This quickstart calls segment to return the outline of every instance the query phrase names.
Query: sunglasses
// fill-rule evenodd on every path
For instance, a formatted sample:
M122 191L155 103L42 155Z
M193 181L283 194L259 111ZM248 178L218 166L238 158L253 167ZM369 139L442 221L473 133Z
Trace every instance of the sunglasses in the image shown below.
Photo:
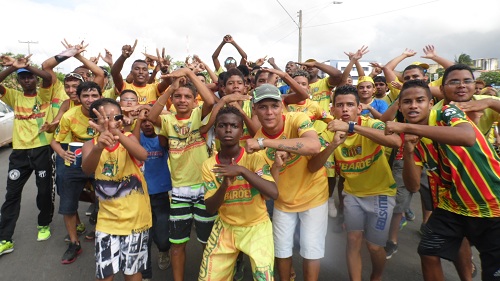
M116 121L123 120L124 117L123 114L116 114L118 115L114 115L113 118ZM97 117L96 118L92 118L90 119L96 123L98 122L98 118ZM107 118L109 119L110 117L108 116Z
M235 64L236 62L237 61L233 59L229 59L225 61L225 64L231 64L231 63Z
M64 80L71 78L74 78L81 81L81 82L85 82L84 81L83 77L79 74L77 73L71 72L67 74L66 74L64 78Z

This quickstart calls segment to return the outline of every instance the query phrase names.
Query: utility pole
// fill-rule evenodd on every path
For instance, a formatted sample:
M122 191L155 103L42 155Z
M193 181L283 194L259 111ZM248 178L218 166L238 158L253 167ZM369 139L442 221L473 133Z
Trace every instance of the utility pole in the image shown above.
M31 55L30 46L30 44L38 44L38 41L22 41L18 40L19 43L23 43L28 44L28 55Z
M298 62L301 63L302 61L302 10L299 10L298 15L299 19L299 23L298 27L299 31L299 39L298 56Z

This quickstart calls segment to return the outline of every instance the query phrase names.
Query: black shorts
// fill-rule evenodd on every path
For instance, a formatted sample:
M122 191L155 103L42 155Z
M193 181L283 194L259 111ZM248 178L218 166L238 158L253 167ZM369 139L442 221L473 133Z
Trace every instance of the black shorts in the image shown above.
M470 242L476 247L480 254L482 273L482 280L500 280L500 218L480 218L463 216L438 208L437 207L430 217L425 227L418 249L419 255L436 256L453 261L457 259L459 250L464 237L467 237Z

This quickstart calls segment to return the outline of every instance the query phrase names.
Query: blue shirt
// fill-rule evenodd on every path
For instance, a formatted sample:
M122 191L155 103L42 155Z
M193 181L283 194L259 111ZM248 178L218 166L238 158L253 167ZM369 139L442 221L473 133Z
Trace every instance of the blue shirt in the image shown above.
M171 175L169 169L167 159L168 161L168 153L165 147L161 147L158 136L152 138L146 137L141 131L140 139L140 143L145 149L149 153L144 165L144 174L148 187L148 191L150 195L166 192L172 189Z
M373 99L372 103L370 105L376 110L380 113L382 114L388 109L388 105L385 101L377 99ZM365 116L369 116L373 118L373 117L369 110L367 109L361 111L361 115Z
M279 89L282 95L283 94L287 94L289 92L290 88L290 86L288 85L284 85L280 87L279 88Z

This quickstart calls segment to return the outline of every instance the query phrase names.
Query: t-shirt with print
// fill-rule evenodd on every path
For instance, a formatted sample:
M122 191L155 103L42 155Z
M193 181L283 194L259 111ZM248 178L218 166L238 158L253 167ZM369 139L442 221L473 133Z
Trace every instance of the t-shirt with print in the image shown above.
M265 221L269 220L265 199L256 188L251 186L242 176L237 176L234 182L227 188L223 202L218 211L219 217L226 223L237 226L252 226ZM253 172L266 180L275 182L270 172L270 167L260 153L248 154L245 152L244 148L240 148L239 156L235 160L236 164L245 168ZM213 196L222 183L223 177L217 176L211 171L216 164L221 164L217 154L203 162L202 172L205 189L205 200Z
M311 99L307 99L297 104L289 104L285 107L287 112L303 112L307 114L313 123L313 126L317 133L319 134L325 130L328 123L334 119L332 115L329 114L329 112L320 107L319 103L315 101L309 100Z
M313 83L309 83L310 89L311 100L318 102L320 106L324 111L329 112L330 112L331 94L332 87L328 82L329 77L325 77L325 78L320 79Z
M346 140L334 150L336 170L341 176L345 178L344 188L344 192L359 197L382 195L394 196L396 193L396 184L391 171L388 161L384 152L385 147L376 143L368 138L356 133L347 134ZM379 120L363 116L359 116L357 122L360 126L384 130L385 124Z
M168 138L169 149L170 167L172 172L172 186L177 187L190 186L202 183L201 169L203 163L208 157L208 153L205 140L200 133L200 128L202 125L202 110L199 106L192 111L190 118L182 119L173 114L161 115L161 128L159 134Z
M172 188L171 175L168 164L168 153L166 148L161 146L158 136L152 137L147 137L141 131L140 136L140 143L145 148L148 153L148 157L143 166L145 178L148 184L148 188L149 194L156 194L170 191Z
M116 142L115 146L111 149L105 148L102 152L99 162L95 171L95 191L99 201L99 209L96 230L105 233L113 235L129 235L133 233L140 233L149 229L152 225L152 213L149 198L147 184L141 171L139 162L133 158L120 142ZM131 133L125 133L128 137ZM93 139L94 144L97 139Z
M53 87L51 86L47 88L39 88L37 94L32 96L25 95L24 93L10 88L5 88L5 93L0 98L4 102L14 110L13 149L29 149L49 145L53 134L44 132L39 133L39 130L51 115L51 104L53 91Z
M303 156L296 154L291 154L291 158L285 163L280 171L278 183L279 196L275 203L275 208L285 212L301 212L321 205L327 201L328 197L328 187L326 173L324 167L314 173L309 172L307 166L310 156ZM269 135L262 131L261 127L253 138L282 139L287 139L298 138L308 131L314 131L311 121L305 113L299 112L289 112L282 116L284 125L283 130L279 133L275 135ZM273 164L276 149L272 148L268 148L259 151L265 158L269 165Z
M476 136L476 143L470 147L449 145L434 143L430 140L423 138L416 147L414 158L417 165L425 165L430 178L437 179L438 187L434 186L433 194L437 197L439 208L464 216L475 217L500 217L500 159L493 148L480 131L466 116L459 108L453 105L445 105L439 110L432 110L429 117L428 126L456 126L463 123L471 123Z

